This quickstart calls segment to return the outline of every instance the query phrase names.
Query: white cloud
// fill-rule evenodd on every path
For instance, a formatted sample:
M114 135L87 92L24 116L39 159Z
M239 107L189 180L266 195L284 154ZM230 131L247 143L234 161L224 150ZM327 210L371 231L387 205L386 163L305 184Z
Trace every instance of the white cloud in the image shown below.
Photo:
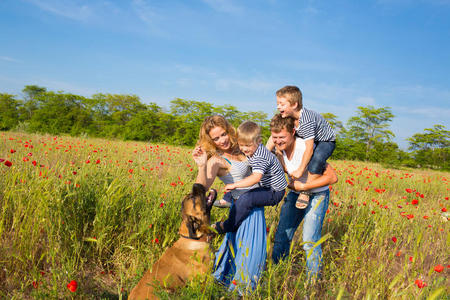
M0 56L0 60L7 61L7 62L22 63L22 61L17 59L6 56Z
M235 15L239 15L243 13L244 12L244 8L242 7L230 0L204 0L202 1L216 11L230 14Z
M376 106L376 102L374 98L370 97L359 97L355 100L355 104L356 103L360 105L367 106L369 105Z
M93 8L87 3L91 3L86 1L86 4L82 4L80 1L56 0L26 0L35 5L41 9L56 15L78 21L85 22L89 20L94 18L95 14Z
M439 120L447 120L446 124L449 122L450 118L449 119L450 113L450 108L436 107L417 107L397 106L393 106L392 109L403 114L410 115L415 115L414 119L415 118L420 122L424 118L437 120L435 121L439 123Z
M166 31L163 30L165 19L162 14L157 11L156 7L150 5L148 1L142 0L132 0L132 9L137 17L144 23L146 27L144 29L146 32L156 36L167 38L171 35Z

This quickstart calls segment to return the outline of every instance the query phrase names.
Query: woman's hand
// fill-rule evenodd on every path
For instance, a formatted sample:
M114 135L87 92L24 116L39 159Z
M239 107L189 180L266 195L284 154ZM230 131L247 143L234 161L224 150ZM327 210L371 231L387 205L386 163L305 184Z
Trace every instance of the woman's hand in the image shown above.
M192 155L193 159L199 168L200 167L205 166L207 162L207 155L205 151L199 146L198 146L193 150Z

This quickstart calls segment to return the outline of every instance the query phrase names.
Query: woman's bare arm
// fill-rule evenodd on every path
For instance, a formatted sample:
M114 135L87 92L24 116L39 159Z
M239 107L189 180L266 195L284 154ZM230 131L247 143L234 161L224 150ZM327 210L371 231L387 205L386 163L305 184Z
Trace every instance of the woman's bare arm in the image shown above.
M207 154L200 147L196 147L192 154L193 158L196 163L198 167L198 172L197 177L195 182L204 185L207 190L211 187L218 173L221 166L220 162L214 157L207 159Z

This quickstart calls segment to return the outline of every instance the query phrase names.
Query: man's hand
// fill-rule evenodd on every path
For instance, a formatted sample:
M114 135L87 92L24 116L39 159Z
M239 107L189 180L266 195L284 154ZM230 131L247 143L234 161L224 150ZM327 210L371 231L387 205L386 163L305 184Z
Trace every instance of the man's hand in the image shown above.
M290 182L289 181L288 188L295 191L301 191L306 190L305 188L305 184L297 180L296 181Z
M230 184L227 184L224 188L224 192L226 193L230 192L230 191L235 189L236 187L234 183Z

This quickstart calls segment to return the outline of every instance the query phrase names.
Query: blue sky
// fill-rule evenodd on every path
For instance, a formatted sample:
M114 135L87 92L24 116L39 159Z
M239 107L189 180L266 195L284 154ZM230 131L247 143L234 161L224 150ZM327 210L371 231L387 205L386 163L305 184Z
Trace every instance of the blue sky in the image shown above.
M318 111L334 113L345 124L349 117L355 115L358 106L390 106L395 116L390 128L396 135L395 141L403 148L407 147L406 138L438 123L450 127L450 0L285 1L277 0L244 1L230 0L164 1L136 0L124 1L100 0L0 0L0 91L22 96L21 91L25 85L36 84L55 91L59 90L89 96L96 93L137 94L144 103L154 102L167 109L174 98L212 102L217 105L231 104L243 111L264 111L271 117L275 109L275 90L290 83L299 86L304 94L304 106Z

